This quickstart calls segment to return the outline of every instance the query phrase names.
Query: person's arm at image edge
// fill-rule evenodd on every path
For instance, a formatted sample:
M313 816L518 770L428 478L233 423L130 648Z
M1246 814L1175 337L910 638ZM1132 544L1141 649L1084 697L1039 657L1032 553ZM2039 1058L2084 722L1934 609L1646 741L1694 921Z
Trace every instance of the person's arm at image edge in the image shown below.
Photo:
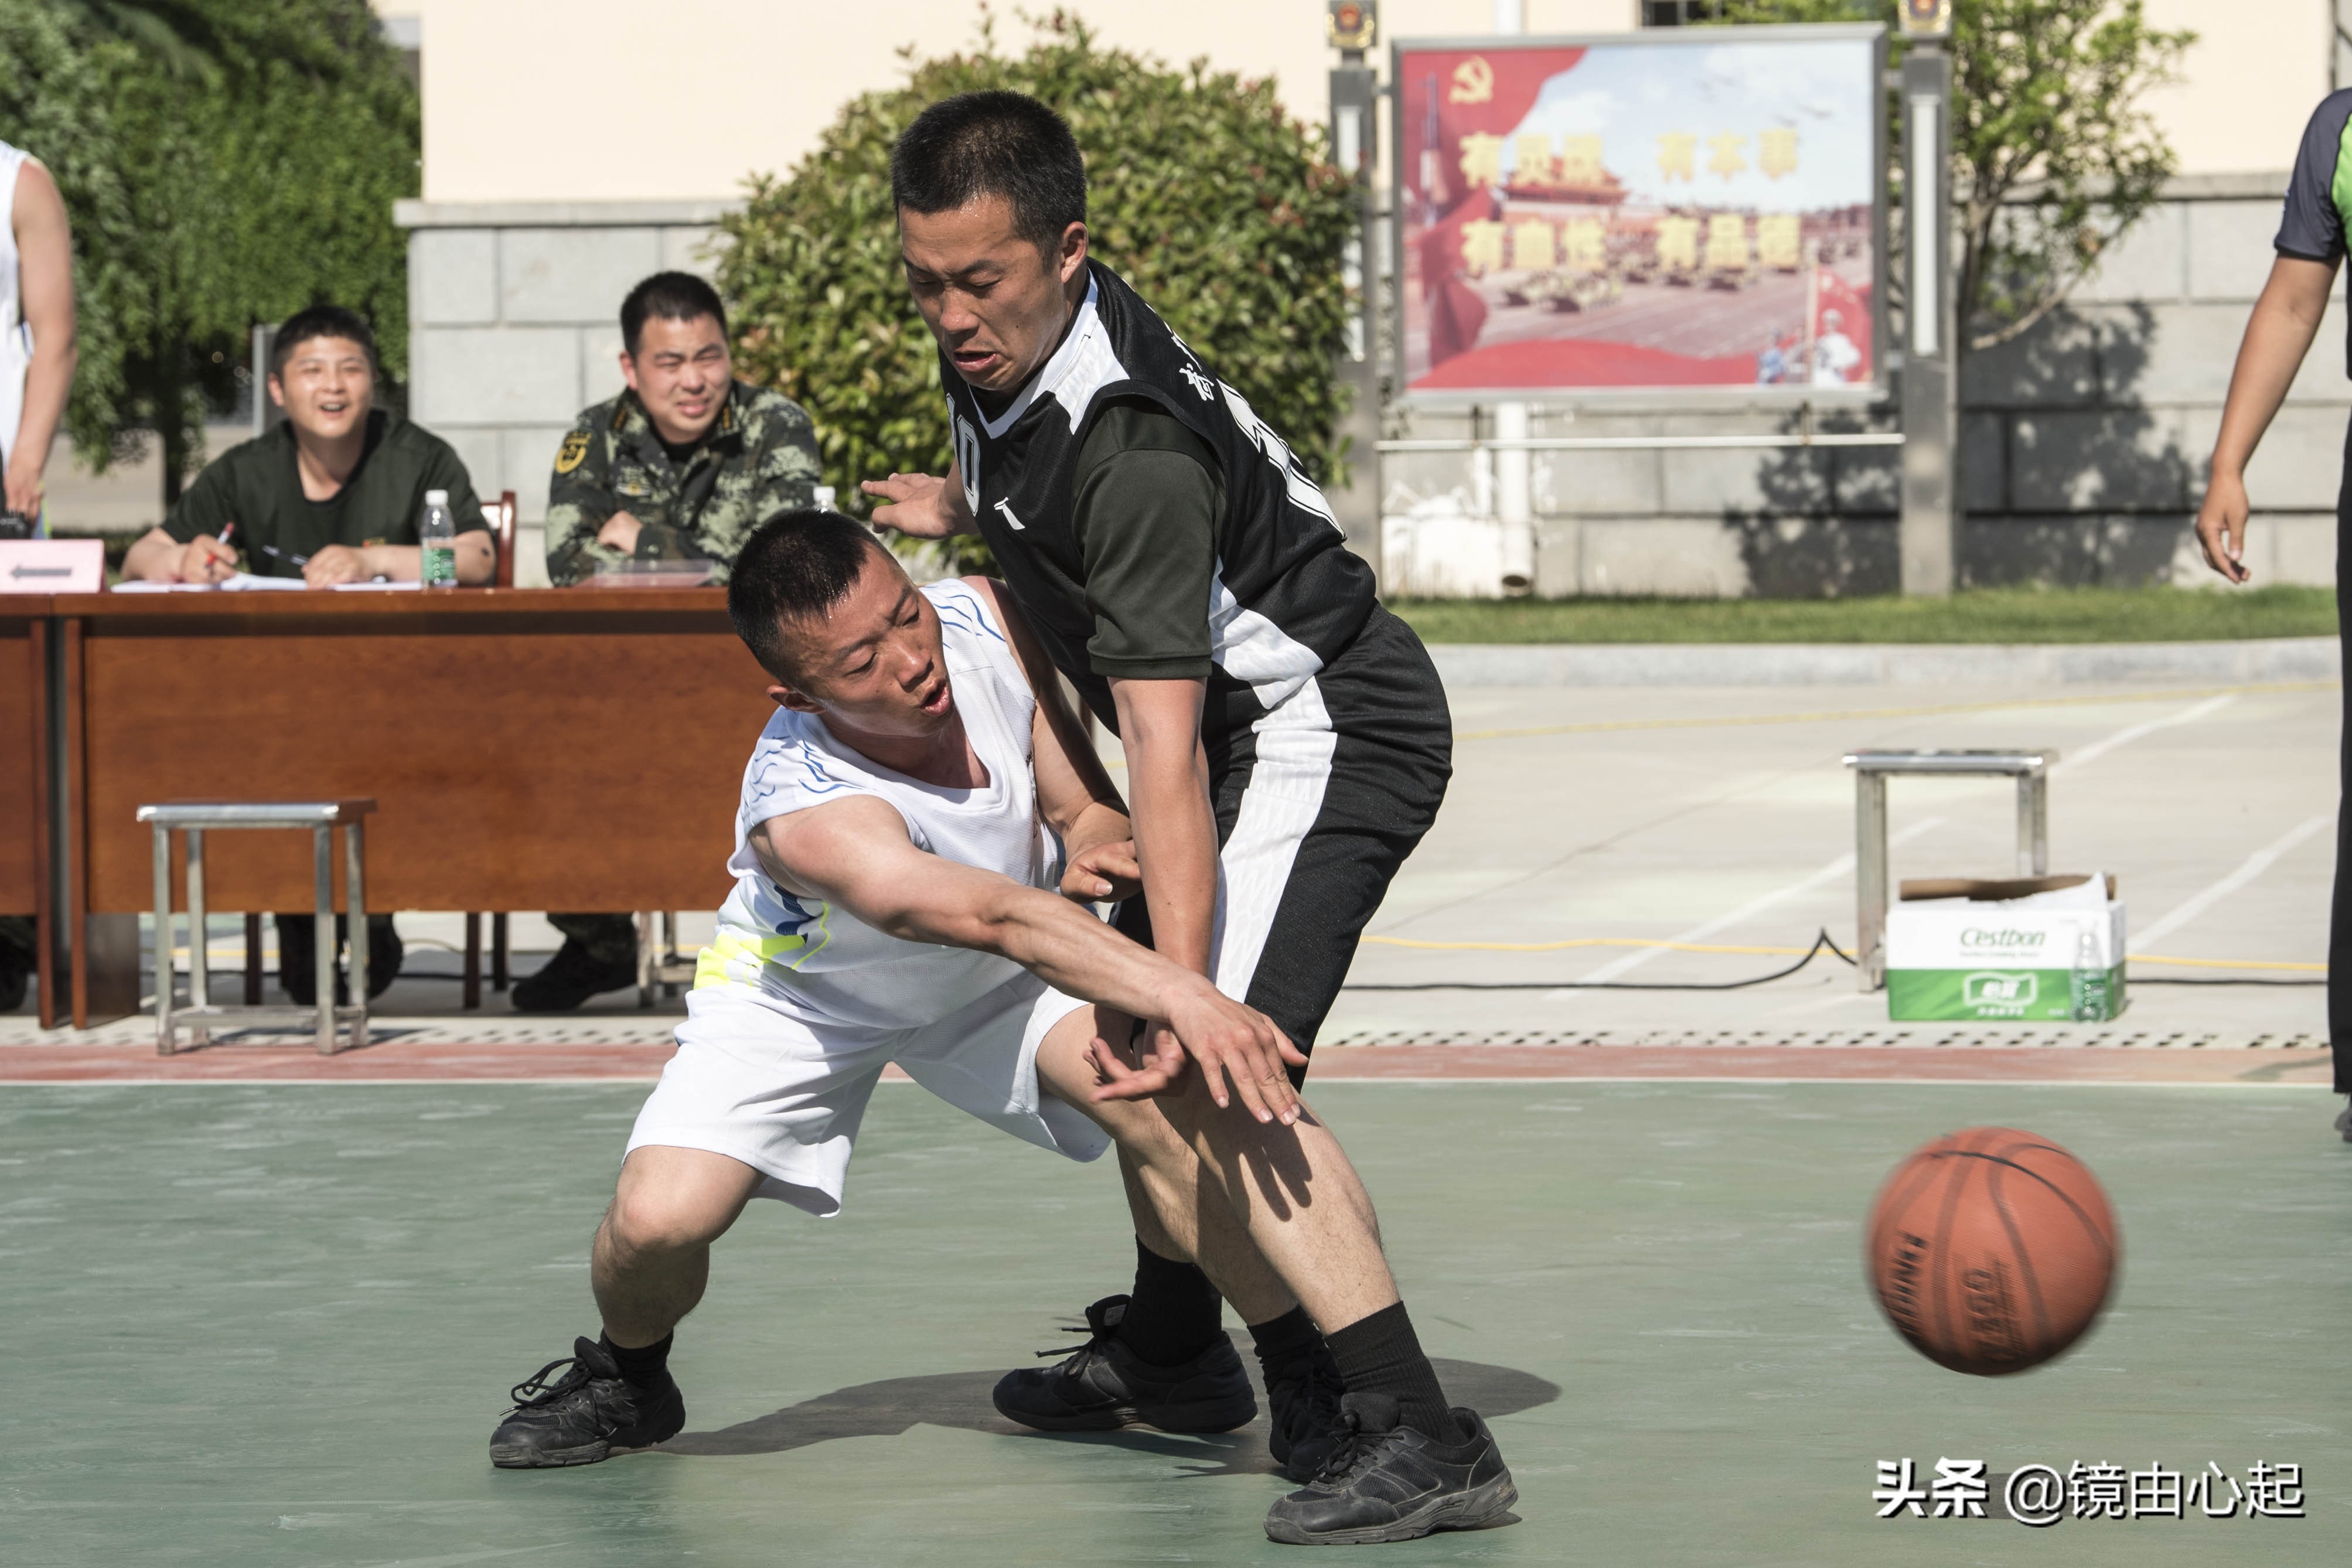
M2196 534L2210 567L2234 584L2249 581L2252 573L2242 564L2251 504L2244 484L2245 468L2284 398L2307 353L2324 317L2339 263L2280 254L2252 314L2237 356L2210 463L2208 488L2197 519Z
M1305 1061L1270 1020L1217 992L1205 979L1129 941L1066 898L920 850L908 837L903 817L882 800L860 797L769 819L746 836L767 875L782 888L826 899L877 930L907 942L965 948L1003 955L1066 994L1167 1024L1206 1071L1220 1105L1231 1099L1213 1067L1221 1065L1241 1099L1260 1120L1295 1120L1297 1101L1281 1064Z
M19 258L19 289L23 319L30 331L33 353L26 373L16 445L8 456L5 484L7 509L37 520L43 507L46 465L70 390L78 358L69 223L58 190L44 165L28 159L18 172L12 218Z

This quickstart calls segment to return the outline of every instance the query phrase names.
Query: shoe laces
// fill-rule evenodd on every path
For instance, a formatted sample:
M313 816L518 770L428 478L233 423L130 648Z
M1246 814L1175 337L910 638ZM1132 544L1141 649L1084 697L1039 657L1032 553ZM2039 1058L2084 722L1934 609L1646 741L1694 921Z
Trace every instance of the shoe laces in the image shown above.
M1367 1432L1361 1427L1353 1411L1343 1415L1332 1426L1333 1449L1325 1458L1315 1478L1316 1484L1336 1487L1344 1486L1358 1471L1372 1464L1402 1427L1385 1432Z
M1127 1298L1115 1296L1094 1303L1084 1314L1087 1321L1081 1323L1057 1325L1058 1331L1088 1335L1083 1343L1040 1350L1032 1353L1038 1359L1049 1359L1078 1354L1099 1354L1102 1347L1116 1337L1118 1323L1123 1316ZM1114 1309L1120 1316L1113 1317Z
M591 1382L593 1374L578 1355L551 1362L509 1391L517 1410L546 1405L571 1394ZM550 1375L561 1368L570 1368L560 1378L550 1382Z

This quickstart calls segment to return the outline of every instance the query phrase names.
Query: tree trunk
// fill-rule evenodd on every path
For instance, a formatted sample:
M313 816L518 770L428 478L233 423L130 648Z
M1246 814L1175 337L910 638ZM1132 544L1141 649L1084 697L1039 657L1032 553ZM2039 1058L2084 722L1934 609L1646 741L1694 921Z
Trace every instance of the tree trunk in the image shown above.
M151 406L159 438L163 462L162 500L167 512L177 503L184 488L184 478L191 447L186 425L186 399L182 361L184 345L175 341L159 341L155 346Z

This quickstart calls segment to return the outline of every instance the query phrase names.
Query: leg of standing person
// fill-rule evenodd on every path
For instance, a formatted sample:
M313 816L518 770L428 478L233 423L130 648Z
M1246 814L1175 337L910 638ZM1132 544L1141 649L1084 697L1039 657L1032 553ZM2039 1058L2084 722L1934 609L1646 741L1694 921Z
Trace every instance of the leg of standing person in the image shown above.
M1219 985L1271 1016L1303 1052L1310 1050L1351 964L1358 939L1399 868L1433 821L1450 774L1451 720L1433 666L1412 632L1384 610L1376 610L1353 647L1279 713L1211 758L1225 898L1217 957ZM1273 1409L1270 1447L1295 1479L1314 1473L1332 1433L1344 1376L1312 1317L1286 1296L1269 1298L1259 1317L1243 1299L1231 1298L1251 1331ZM1160 1422L1151 1405L1103 1372L1098 1345L1056 1368L1010 1373L996 1387L997 1408L1010 1418L1044 1428ZM1215 1286L1186 1260L1154 1256L1146 1221L1139 1219L1139 1264L1134 1294L1119 1304L1162 1359L1187 1343L1214 1349L1223 1338ZM1120 906L1117 924L1129 937L1150 945L1149 912L1139 898ZM1171 1358L1152 1363L1174 1373Z
M516 983L510 994L515 1009L525 1013L573 1011L594 995L636 984L637 937L635 918L623 913L550 913L547 919L565 939L558 951L540 970Z
M2339 741L2339 816L2328 950L2327 1005L2335 1091L2352 1098L2352 687L2346 687L2342 695L2342 721ZM2337 511L2336 583L2340 642L2352 642L2346 635L2352 624L2352 426L2347 426L2344 472L2340 480ZM2334 1123L2347 1142L2352 1142L2352 1099L2348 1099Z

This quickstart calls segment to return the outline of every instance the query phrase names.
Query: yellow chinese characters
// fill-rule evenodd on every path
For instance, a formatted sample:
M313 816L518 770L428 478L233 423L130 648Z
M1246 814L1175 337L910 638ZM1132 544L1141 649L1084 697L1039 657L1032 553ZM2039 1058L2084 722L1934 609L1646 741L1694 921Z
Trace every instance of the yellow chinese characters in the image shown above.
M1708 172L1729 179L1745 171L1748 165L1742 149L1747 139L1745 135L1738 132L1726 132L1709 138L1708 143L1712 151L1707 166Z
M1464 135L1460 144L1459 165L1465 182L1474 188L1496 185L1502 182L1501 157L1503 141L1501 137L1481 132Z
M1797 270L1801 264L1801 231L1800 217L1793 214L1767 214L1758 217L1756 241L1759 262L1764 267L1787 271Z
M1461 230L1461 254L1465 269L1474 276L1482 276L1487 272L1502 269L1505 265L1504 253L1506 225L1489 218L1465 222Z
M1759 133L1759 169L1767 178L1775 179L1797 172L1797 131L1792 128L1770 128Z
M1662 134L1659 138L1659 164L1662 181L1695 181L1695 153L1698 138L1694 134L1677 132Z
M1744 218L1737 213L1717 213L1708 219L1706 266L1711 270L1743 270L1749 265L1750 252Z
M1665 216L1659 219L1656 233L1656 258L1660 266L1671 269L1694 269L1697 265L1698 219L1686 216Z
M1597 134L1565 135L1561 140L1559 175L1560 184L1570 187L1598 186L1607 179L1603 165L1602 138Z
M1607 263L1606 225L1599 219L1584 218L1569 221L1563 227L1561 265L1569 271L1580 273L1596 273L1605 270Z
M1549 186L1555 184L1549 137L1539 132L1520 135L1516 142L1517 165L1513 184L1521 187Z
M1511 248L1514 266L1521 269L1549 270L1557 265L1557 234L1550 224L1540 219L1526 219L1513 226L1511 231Z

